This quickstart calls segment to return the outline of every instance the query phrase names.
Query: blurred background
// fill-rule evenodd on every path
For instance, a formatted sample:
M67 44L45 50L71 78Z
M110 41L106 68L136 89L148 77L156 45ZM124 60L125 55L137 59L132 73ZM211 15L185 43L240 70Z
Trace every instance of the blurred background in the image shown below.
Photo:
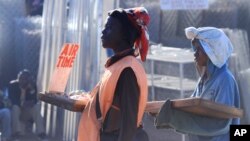
M250 59L249 55L250 23L250 0L205 0L199 1L204 5L198 5L196 0L186 0L190 4L188 7L179 0L89 0L0 0L0 77L3 87L8 85L9 81L15 79L19 71L25 68L29 69L35 77L39 92L47 91L49 79L54 69L57 58L64 43L77 43L81 46L67 85L66 92L82 89L89 91L97 83L103 70L105 61L108 56L107 52L101 47L100 40L101 31L108 11L118 7L127 8L141 6L146 7L151 17L151 21L149 26L150 44L150 48L148 59L144 64L146 70L148 75L149 89L149 101L154 100L163 100L167 98L176 99L190 96L195 87L198 76L194 67L193 57L193 53L190 48L190 41L185 38L184 28L191 26L197 27L204 26L213 26L223 29L231 40L234 46L234 52L229 61L229 65L238 82L240 90L242 107L245 113L241 121L242 124L250 124L250 105L248 101L250 98ZM41 102L41 112L46 124L46 132L51 140L68 141L75 141L80 113L72 112ZM155 129L152 117L145 115L144 122L144 126L152 141L164 141L162 140L174 141L187 140L184 135L168 129Z

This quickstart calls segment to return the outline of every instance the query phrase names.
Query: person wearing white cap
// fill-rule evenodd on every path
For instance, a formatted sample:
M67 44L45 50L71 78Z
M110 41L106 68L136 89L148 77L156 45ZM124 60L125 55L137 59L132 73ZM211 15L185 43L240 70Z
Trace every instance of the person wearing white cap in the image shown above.
M205 27L197 28L193 27L189 27L185 29L186 37L191 40L192 45L194 52L195 61L200 77L198 84L191 97L199 97L229 106L239 108L240 106L240 98L237 83L233 75L228 68L227 62L233 50L232 43L222 30L214 27ZM172 108L169 100L168 99L162 107L160 111L156 118L155 124L157 128L171 127L178 131L183 133L188 134L190 141L229 141L229 129L231 124L240 124L240 118L226 119L222 119L200 116L194 114L188 113L173 109Z

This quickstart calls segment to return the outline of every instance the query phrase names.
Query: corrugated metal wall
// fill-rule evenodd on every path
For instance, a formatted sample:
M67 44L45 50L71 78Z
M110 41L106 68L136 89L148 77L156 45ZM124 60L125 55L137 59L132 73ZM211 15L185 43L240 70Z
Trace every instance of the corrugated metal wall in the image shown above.
M101 16L102 4L102 0L59 0L61 1L44 0L44 6L42 28L42 38L40 54L40 58L38 76L38 83L39 91L45 91L48 87L49 79L52 73L59 53L61 48L64 43L77 43L80 45L80 49L69 79L66 91L67 92L74 90L84 89L88 91L93 87L99 78L99 71L100 41L100 37L102 14ZM42 112L46 120L46 132L51 136L55 136L64 141L71 141L76 140L77 129L78 127L78 122L80 114L78 113L67 111L48 104L42 103Z

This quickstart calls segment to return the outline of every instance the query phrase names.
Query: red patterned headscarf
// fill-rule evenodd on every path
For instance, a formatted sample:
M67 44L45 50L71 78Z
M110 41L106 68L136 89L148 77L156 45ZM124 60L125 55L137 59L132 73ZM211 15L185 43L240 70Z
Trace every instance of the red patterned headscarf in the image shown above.
M127 14L130 21L141 33L140 37L136 39L135 44L135 49L140 51L139 52L141 57L142 62L143 61L147 60L146 59L147 54L149 46L149 36L147 26L149 23L150 19L149 15L147 11L144 7L137 7L133 8L125 9L125 11Z

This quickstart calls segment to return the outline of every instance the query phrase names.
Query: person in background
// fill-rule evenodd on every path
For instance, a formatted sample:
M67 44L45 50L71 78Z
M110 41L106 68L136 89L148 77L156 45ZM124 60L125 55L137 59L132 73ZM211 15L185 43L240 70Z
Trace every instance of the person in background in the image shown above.
M11 102L11 106L12 122L13 135L17 137L24 134L25 128L28 122L34 121L34 122L36 126L36 130L38 135L41 139L45 139L46 137L43 119L40 113L40 104L38 104L37 95L37 89L36 84L33 80L30 72L26 69L20 71L18 75L16 80L11 80L8 89L9 94L9 98Z
M10 111L8 107L8 101L7 97L4 92L4 87L2 83L1 83L2 81L0 80L1 81L0 88L0 122L1 128L0 133L1 131L0 139L1 141L5 141L10 140L11 134L11 115Z
M146 9L142 7L136 7L138 8L124 9L116 9L108 13L108 17L104 29L103 29L101 38L103 47L113 49L114 55L107 60L105 67L105 71L100 81L93 90L89 93L89 102L83 111L78 130L78 141L148 141L148 137L142 126L142 119L147 100L148 93L147 80L146 74L140 60L136 58L139 54L143 62L144 60L145 62L148 48L148 42L149 38L147 32L147 26L149 22L149 16Z
M191 40L191 42L194 52L195 61L200 77L198 84L191 97L199 97L204 99L209 100L232 107L240 108L240 99L237 82L228 67L227 61L233 51L233 47L231 42L222 30L214 27L204 27L198 28L190 27L185 29L186 37ZM240 118L233 118L223 119L207 117L185 112L172 108L171 105L170 100L167 100L161 108L159 113L156 117L155 124L157 128L169 127L173 128L177 131L188 134L190 141L229 141L229 131L230 125L235 124L235 125L240 124Z

